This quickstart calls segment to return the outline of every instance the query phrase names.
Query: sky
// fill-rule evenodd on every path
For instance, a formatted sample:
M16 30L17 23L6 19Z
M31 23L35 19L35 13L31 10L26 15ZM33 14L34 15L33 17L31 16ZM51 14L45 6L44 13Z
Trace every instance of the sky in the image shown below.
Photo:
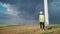
M0 12L3 12L1 13L6 12L7 8L4 8L4 7L0 5Z
M0 0L0 24L38 24L39 23L38 18L39 20L38 15L39 17L39 12L42 11L44 12L44 2L43 1L45 0ZM60 12L60 0L48 0L48 8L49 18L49 22L52 24L56 24L57 22L57 25L60 21L59 22L60 18L60 14L59 16Z

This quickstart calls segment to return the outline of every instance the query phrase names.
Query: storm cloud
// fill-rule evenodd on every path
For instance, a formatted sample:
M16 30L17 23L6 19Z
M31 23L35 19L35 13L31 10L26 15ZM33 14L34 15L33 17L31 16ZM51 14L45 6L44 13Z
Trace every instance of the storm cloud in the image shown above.
M3 13L5 14L9 14L7 15L13 16L9 19L5 20L7 24L8 22L11 23L17 23L15 24L22 23L30 23L28 24L33 23L38 23L38 15L41 10L43 11L44 10L43 5L43 0L0 0L0 3L2 3L4 7L5 6L7 8L7 12Z
M55 23L56 24L57 22L57 25L60 21L59 22L60 18L60 0L50 0L48 1L49 11L49 15L50 23Z

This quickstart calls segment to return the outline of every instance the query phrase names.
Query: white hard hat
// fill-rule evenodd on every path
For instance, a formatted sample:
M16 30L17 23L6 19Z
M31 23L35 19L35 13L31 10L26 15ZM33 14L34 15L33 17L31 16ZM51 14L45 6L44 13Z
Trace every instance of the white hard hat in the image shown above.
M40 15L41 14L44 12L40 11Z

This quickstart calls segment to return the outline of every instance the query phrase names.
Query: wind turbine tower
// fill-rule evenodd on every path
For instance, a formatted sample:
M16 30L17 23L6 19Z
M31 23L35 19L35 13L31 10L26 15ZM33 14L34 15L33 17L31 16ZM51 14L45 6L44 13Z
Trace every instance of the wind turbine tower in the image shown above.
M45 26L49 25L49 21L48 10L48 4L47 0L44 0L44 7L45 19Z

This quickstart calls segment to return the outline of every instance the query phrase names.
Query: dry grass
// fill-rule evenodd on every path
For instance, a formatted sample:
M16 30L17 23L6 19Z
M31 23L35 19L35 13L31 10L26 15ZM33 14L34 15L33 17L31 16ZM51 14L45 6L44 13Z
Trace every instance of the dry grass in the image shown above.
M57 34L57 32L60 33L57 31L60 31L60 28L52 29L48 30L47 28L45 31L40 30L40 29L39 25L31 25L27 26L14 26L2 27L0 29L0 34Z

